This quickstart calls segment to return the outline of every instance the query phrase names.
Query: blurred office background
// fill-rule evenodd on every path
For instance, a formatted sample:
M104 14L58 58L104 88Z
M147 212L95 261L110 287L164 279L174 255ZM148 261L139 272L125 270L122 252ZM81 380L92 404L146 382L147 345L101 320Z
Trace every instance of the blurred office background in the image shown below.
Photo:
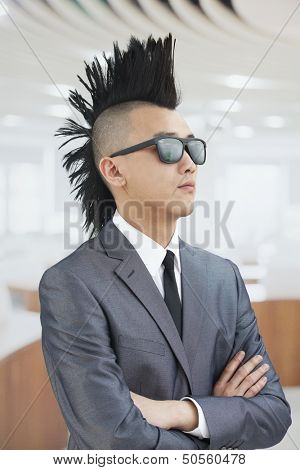
M0 444L4 449L63 449L67 444L67 430L47 379L40 343L41 334L37 288L43 272L50 266L70 253L87 238L80 229L80 208L73 201L67 175L62 166L62 153L57 150L61 141L52 135L67 117L74 117L67 103L68 90L76 88L85 93L76 76L84 76L84 60L91 61L96 54L103 63L102 52L111 55L114 40L124 49L132 33L140 38L165 36L171 31L176 38L175 59L176 76L183 98L179 109L196 135L208 141L207 163L198 170L196 206L193 215L179 222L181 235L185 240L233 260L240 268L267 348L292 408L293 423L283 441L272 449L297 449L300 445L300 366L299 343L300 315L300 123L300 9L297 0L274 1L238 0L0 0L0 237L0 391ZM225 227L219 224L224 215Z

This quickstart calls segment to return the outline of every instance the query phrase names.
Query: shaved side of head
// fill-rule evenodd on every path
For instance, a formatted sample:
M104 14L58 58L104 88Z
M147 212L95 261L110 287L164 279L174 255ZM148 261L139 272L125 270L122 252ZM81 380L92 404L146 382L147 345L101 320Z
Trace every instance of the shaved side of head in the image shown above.
M101 173L99 166L102 158L108 156L117 151L130 146L130 136L134 131L133 124L130 115L131 111L142 107L151 106L156 107L157 105L149 102L136 100L121 103L113 106L107 109L98 116L93 127L92 134L93 153L96 166L103 181L110 190L112 189Z

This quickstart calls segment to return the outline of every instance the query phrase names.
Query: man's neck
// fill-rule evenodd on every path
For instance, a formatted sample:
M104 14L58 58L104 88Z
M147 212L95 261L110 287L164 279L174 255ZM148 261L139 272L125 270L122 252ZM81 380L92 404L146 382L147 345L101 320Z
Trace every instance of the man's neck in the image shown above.
M147 217L145 213L139 214L138 213L138 217L132 217L129 210L124 212L122 208L118 207L117 209L120 215L131 225L138 230L152 239L165 248L167 247L171 240L176 228L177 221L173 219L168 218L168 221L165 213L159 212L155 209L154 211L147 207Z

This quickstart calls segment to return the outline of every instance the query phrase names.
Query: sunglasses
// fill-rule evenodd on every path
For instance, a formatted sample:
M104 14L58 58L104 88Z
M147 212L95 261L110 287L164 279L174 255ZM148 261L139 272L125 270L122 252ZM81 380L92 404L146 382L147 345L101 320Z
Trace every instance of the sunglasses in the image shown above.
M182 158L185 147L187 152L195 164L200 165L204 164L206 160L206 143L204 140L197 138L181 138L165 136L160 136L140 143L130 147L117 151L109 156L112 157L129 154L138 150L155 145L157 149L160 160L165 163L176 163Z

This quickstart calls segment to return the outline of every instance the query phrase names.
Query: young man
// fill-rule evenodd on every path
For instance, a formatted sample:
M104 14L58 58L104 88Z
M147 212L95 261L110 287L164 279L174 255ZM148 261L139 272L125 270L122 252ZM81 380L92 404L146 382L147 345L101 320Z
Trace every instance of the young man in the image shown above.
M83 146L70 150L64 157L66 170L75 169L70 175L71 183L76 182L77 195L86 217L85 228L92 228L93 236L68 256L45 271L39 286L41 306L42 343L45 360L53 389L70 433L68 449L247 449L271 447L282 439L291 423L290 408L261 337L245 286L237 266L231 261L189 244L178 237L177 220L192 214L198 166L205 162L206 146L204 141L192 135L191 130L176 108L180 102L173 74L172 35L163 40L150 38L142 42L131 36L127 51L121 52L115 43L113 58L106 59L108 71L104 74L97 59L86 70L89 84L79 78L92 96L91 104L75 91L71 92L70 101L90 125L85 127L68 118L68 126L59 129L57 135L72 136L68 139L87 137Z

